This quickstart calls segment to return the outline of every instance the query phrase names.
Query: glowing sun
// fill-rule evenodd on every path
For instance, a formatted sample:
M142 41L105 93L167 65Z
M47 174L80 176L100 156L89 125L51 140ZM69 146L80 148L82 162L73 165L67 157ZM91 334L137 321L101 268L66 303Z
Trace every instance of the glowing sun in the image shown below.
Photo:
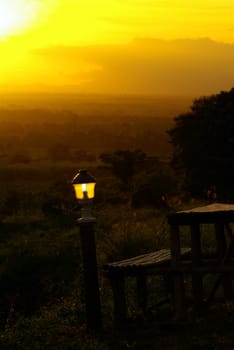
M40 2L37 0L0 0L0 37L5 38L11 35L19 33L31 26L32 22L34 21L38 11L38 7L40 6Z

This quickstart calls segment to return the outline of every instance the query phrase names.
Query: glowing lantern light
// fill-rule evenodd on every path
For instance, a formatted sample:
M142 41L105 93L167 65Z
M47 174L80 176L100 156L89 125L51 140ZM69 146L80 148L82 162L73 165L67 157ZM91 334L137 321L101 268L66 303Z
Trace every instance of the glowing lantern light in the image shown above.
M88 171L84 169L83 169L78 172L78 173L73 179L72 183L75 191L76 198L81 202L89 200L92 200L95 196L95 189L96 181Z

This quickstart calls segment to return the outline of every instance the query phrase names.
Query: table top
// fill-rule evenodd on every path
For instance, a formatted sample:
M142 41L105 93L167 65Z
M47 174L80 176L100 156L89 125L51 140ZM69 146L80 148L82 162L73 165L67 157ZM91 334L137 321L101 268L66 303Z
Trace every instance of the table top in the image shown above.
M203 223L221 223L234 222L234 204L218 203L213 203L205 206L197 207L187 210L175 212L168 215L168 223L171 225L187 225Z

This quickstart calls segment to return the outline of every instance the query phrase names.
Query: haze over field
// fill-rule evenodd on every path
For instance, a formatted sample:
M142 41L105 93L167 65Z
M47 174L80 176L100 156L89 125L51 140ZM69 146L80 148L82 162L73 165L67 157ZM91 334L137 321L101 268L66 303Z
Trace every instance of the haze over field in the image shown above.
M131 117L150 118L172 118L176 115L188 111L192 103L193 97L169 96L158 96L114 95L68 94L54 94L50 93L38 94L21 93L19 94L0 94L0 121L18 121L25 122L30 120L34 122L38 121L39 123L43 120L45 122L55 121L59 122L60 118L62 123L66 120L74 119L74 114L78 117L88 117L87 122L93 120L106 121L116 119L122 119Z
M113 94L153 94L197 96L212 94L232 87L234 79L234 40L233 31L234 5L232 0L198 0L193 2L174 0L79 0L0 0L0 52L1 56L0 77L0 91L5 93L18 92L53 92Z

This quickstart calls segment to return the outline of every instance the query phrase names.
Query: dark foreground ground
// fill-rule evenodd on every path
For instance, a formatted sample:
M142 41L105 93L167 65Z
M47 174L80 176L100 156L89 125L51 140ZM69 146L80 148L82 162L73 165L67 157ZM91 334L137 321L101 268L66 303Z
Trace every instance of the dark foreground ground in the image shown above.
M187 350L191 349L214 350L234 350L234 303L225 303L215 305L203 310L201 315L196 317L193 321L189 321L179 324L166 317L159 314L158 319L156 314L152 316L152 320L145 321L141 320L129 321L129 323L123 326L121 330L115 330L111 336L112 339L116 339L118 344L118 349L129 349L140 350L144 349L151 350ZM111 335L109 334L107 338Z

